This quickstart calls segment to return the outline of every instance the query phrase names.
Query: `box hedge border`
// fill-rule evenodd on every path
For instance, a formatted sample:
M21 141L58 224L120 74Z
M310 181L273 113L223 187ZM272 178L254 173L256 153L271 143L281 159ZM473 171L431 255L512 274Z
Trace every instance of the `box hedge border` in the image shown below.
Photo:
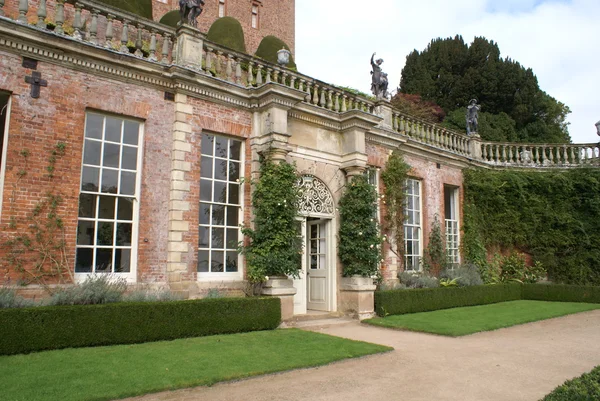
M275 329L279 326L281 319L280 298L221 298L187 301L144 303L122 303L82 306L58 306L0 310L0 355L16 354L55 349L139 343L174 339Z
M505 284L503 285L492 285L465 287L435 288L427 289L406 289L375 292L375 310L378 316L384 317L390 315L394 315L432 311L460 307L483 305L518 300L534 300L556 302L567 302L600 303L600 287L569 285L537 284Z

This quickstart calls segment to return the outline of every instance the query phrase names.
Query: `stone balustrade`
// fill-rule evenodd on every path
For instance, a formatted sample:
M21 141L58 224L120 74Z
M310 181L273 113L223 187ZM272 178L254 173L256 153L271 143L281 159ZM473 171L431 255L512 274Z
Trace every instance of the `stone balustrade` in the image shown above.
M429 123L408 115L393 110L392 121L392 129L402 135L408 136L415 141L426 144L466 157L470 157L471 153L470 142L470 138L466 135L455 132L434 124Z
M483 162L496 165L534 167L539 166L543 167L548 166L572 166L596 163L600 160L600 148L599 144L524 144L484 142L481 145L481 157Z

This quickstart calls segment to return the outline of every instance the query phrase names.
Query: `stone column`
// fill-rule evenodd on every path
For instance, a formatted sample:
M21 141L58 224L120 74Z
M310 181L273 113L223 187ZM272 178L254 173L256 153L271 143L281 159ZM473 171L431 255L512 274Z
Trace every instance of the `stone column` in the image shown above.
M189 121L193 113L193 107L187 103L187 95L175 94L175 119L172 136L171 165L171 176L169 210L168 243L168 258L167 262L168 282L172 291L179 292L184 296L188 298L193 276L190 272L186 258L193 246L182 238L190 231L189 223L185 218L184 214L190 211L190 205L189 198L191 185L186 176L191 170L191 163L185 160L192 150L189 138L192 133L192 128Z
M262 291L263 296L280 298L281 302L281 313L282 321L290 320L294 315L294 296L297 291L293 285L293 280L289 279L286 277L272 277L264 283Z
M472 159L476 160L480 160L482 159L482 155L481 144L482 144L481 137L476 133L474 133L469 136L469 148L471 156Z
M361 320L374 317L374 294L376 287L373 282L373 279L359 276L354 276L350 277L343 277L340 286L340 305L343 312Z
M177 28L176 37L176 53L174 59L175 64L186 67L189 67L201 71L202 69L203 45L205 37L200 31L188 25L181 25Z

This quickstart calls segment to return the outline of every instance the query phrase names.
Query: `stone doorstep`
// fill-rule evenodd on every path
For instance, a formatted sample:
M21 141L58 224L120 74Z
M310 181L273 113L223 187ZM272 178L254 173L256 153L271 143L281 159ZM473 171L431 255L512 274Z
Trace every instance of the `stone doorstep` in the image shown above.
M283 322L280 326L280 328L318 329L321 329L333 326L352 324L357 322L357 320L337 312L328 315L324 317L308 315L295 316L291 321Z

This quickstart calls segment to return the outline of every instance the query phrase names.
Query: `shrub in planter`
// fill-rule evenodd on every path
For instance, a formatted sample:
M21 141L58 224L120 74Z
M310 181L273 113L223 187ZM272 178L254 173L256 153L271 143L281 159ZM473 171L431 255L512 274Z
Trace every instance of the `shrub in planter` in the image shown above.
M52 306L65 305L91 305L121 302L127 289L127 284L124 279L116 278L109 274L90 275L82 283L67 287L53 294L47 304Z
M0 288L0 309L9 308L22 308L32 306L32 302L21 297L17 295L15 290L11 288Z
M433 277L405 272L403 272L398 275L401 284L405 285L408 289L427 288L438 288L440 285L439 281L434 277Z
M456 280L456 282L459 287L476 286L484 284L478 267L474 265L470 264L466 264L452 270L445 270L440 274L439 278L449 280L449 281Z

